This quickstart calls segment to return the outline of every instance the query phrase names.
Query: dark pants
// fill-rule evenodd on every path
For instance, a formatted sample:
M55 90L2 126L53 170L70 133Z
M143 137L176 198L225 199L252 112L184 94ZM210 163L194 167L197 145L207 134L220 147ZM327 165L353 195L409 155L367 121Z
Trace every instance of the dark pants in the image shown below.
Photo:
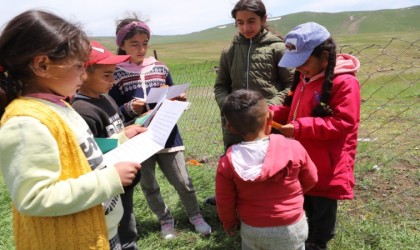
M323 197L304 195L304 209L306 213L309 228L309 232L308 236L307 243L311 243L317 245L321 247L321 249L326 248L327 242L333 238L335 234L335 229L337 210L337 200L327 198Z
M122 249L127 250L137 250L138 248L137 246L138 234L136 226L136 220L135 215L133 209L133 195L135 186L139 183L141 176L140 171L138 173L133 181L133 183L129 186L124 187L124 194L120 195L124 211L122 219L121 219L118 231L119 236L122 247Z
M120 240L118 234L117 235L113 237L113 238L109 240L110 250L122 250L122 248Z

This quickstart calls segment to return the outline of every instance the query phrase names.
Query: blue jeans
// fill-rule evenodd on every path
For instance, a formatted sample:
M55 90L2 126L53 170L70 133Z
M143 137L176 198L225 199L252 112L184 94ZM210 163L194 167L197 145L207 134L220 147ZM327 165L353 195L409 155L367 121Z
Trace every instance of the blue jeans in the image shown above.
M305 250L305 242L307 238L308 234L308 225L304 214L301 219L295 223L291 225L284 226L266 227L253 227L241 222L240 234L242 239L242 250L254 250L258 249L271 250Z

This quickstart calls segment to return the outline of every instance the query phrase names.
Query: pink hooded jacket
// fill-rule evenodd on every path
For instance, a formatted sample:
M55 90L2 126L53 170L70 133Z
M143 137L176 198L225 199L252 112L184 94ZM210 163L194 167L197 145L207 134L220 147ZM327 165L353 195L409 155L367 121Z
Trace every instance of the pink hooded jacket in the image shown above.
M325 117L312 117L311 112L315 105L319 104L319 100L324 79L324 73L314 76L307 83L303 75L295 91L291 107L279 106L270 106L270 110L274 110L274 120L282 124L290 123L294 125L294 138L300 142L305 148L318 169L318 182L314 188L307 192L308 195L319 196L335 199L354 199L353 187L355 183L354 172L354 165L357 143L357 132L360 121L360 87L355 75L360 66L359 61L351 55L339 54L334 72L335 74L328 104L333 108L333 115Z
M298 221L303 215L303 193L315 185L317 178L316 167L301 144L295 140L286 138L282 135L272 134L269 138L268 148L265 154L253 151L242 151L241 153L258 157L263 165L253 166L245 161L232 159L238 156L232 152L234 146L230 147L224 156L220 158L216 176L216 204L219 217L225 230L240 224L240 220L253 227L265 227L290 225ZM241 173L249 171L256 173L255 178L246 180Z

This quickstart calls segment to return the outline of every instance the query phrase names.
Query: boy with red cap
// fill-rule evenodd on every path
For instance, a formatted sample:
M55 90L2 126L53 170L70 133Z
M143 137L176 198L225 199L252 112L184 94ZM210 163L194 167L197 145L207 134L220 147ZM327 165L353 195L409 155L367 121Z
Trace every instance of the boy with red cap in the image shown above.
M115 65L124 61L128 60L131 56L123 55L115 55L99 43L95 41L91 41L91 52L88 60L86 66L87 77L75 96L72 102L73 107L83 118L87 123L92 133L95 138L106 138L110 137L118 139L118 143L122 143L132 137L146 130L138 125L132 125L124 128L124 119L120 112L118 107L112 98L107 95L114 83L114 77ZM131 185L124 187L124 193L103 204L105 212L111 249L137 249L137 234L135 217L133 211L133 190L135 185L139 182L140 176L140 171ZM92 168L105 167L105 164L102 159L88 159Z

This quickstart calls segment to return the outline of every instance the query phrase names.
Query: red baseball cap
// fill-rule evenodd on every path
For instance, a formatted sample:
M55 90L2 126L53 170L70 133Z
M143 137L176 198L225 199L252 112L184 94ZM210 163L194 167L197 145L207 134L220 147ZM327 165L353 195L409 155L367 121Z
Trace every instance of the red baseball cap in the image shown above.
M97 64L104 65L113 65L126 61L130 58L130 55L116 55L112 53L97 41L91 41L91 47L92 47L90 55L86 63L86 66L89 66Z

